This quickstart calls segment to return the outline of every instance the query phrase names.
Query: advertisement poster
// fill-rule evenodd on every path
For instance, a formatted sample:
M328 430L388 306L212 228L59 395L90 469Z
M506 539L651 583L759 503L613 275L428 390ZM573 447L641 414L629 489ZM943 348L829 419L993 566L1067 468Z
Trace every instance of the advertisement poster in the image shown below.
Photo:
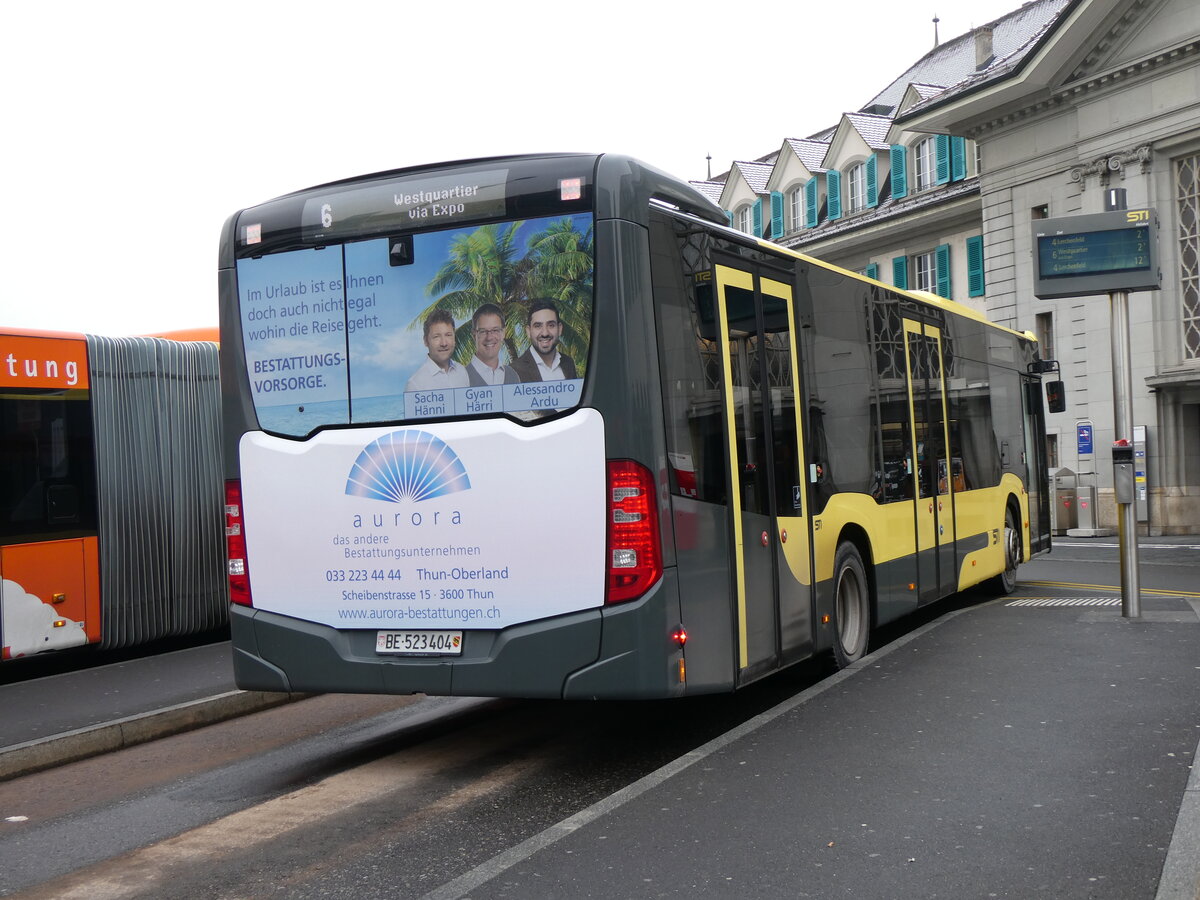
M367 239L241 259L237 271L246 365L260 426L275 433L302 437L325 425L404 421L508 412L525 419L579 405L591 336L594 253L591 214L575 214Z
M605 578L606 475L603 422L598 412L586 408L531 429L504 419L327 431L301 443L260 433L245 434L240 445L245 527L254 607L340 628L491 629L603 605Z

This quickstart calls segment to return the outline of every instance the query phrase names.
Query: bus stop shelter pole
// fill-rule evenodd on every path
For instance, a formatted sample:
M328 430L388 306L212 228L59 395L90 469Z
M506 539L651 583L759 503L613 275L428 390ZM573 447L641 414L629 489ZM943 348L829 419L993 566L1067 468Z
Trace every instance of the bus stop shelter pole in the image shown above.
M1111 336L1114 400L1114 439L1133 443L1133 414L1130 330L1129 326L1128 291L1110 292ZM1122 598L1122 616L1129 618L1141 617L1139 563L1136 524L1136 507L1132 497L1128 502L1117 502L1117 510ZM1114 482L1114 497L1118 493Z

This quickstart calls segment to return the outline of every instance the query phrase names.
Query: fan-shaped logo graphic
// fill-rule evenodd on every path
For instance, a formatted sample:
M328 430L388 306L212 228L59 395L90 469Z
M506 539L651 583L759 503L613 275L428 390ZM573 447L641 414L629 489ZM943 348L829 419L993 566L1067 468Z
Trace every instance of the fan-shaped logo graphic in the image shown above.
M444 441L429 433L417 430L403 430L386 435L365 446L349 472L345 491L347 495L394 502L425 500L469 489L471 485L465 467L457 455Z

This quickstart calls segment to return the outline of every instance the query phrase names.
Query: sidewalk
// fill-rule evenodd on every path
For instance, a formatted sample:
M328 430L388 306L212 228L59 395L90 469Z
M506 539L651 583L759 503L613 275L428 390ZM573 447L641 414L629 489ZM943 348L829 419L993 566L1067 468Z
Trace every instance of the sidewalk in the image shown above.
M953 898L1021 897L1195 900L1200 886L1200 776L1191 768L1200 732L1200 614L1187 600L1145 597L1141 620L1123 619L1117 606L1015 605L1010 598L952 612L623 790L431 892L426 900L619 896Z
M0 686L0 780L110 751L279 704L305 696L241 691L234 685L229 642L221 642Z

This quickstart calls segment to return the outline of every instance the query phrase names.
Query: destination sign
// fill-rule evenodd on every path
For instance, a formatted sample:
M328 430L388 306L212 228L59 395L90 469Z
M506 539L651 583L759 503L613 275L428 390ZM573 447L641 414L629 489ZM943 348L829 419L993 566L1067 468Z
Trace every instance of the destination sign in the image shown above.
M1034 221L1035 296L1044 299L1093 295L1120 291L1153 290L1160 287L1162 274L1158 271L1157 248L1158 219L1152 209L1114 211L1098 214Z
M506 210L506 190L508 170L473 171L415 179L404 179L318 195L306 200L301 217L302 230L306 239L333 239L448 225L463 221L504 217Z

